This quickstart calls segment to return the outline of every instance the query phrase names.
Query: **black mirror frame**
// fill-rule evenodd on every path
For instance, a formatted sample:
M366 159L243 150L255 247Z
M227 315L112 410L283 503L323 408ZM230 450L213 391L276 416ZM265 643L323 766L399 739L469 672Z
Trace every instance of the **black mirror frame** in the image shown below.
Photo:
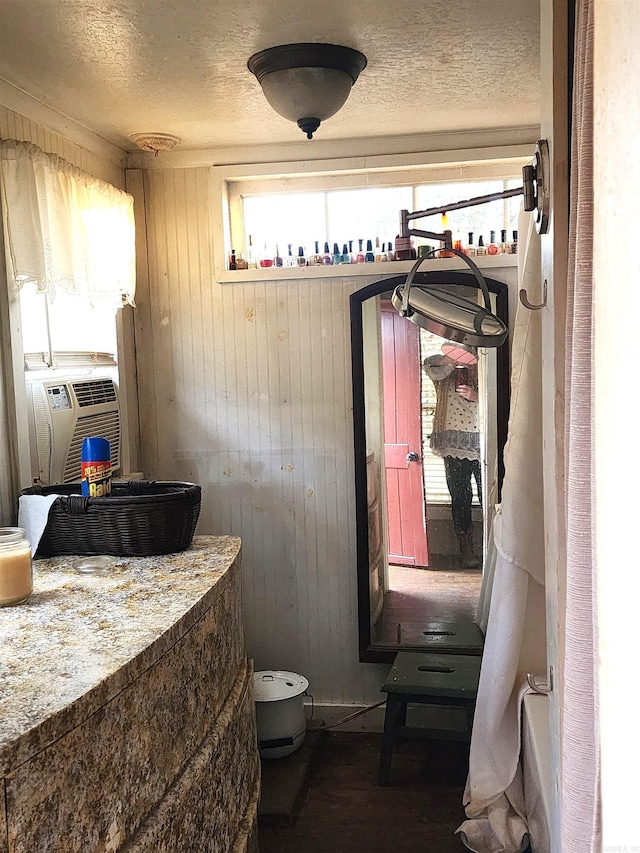
M358 589L359 658L361 662L393 663L397 650L372 646L369 589L369 549L366 458L366 419L365 414L362 303L372 297L391 291L406 281L406 274L377 281L350 294L351 347L354 441L354 463L356 526L356 552ZM510 369L509 338L497 351L496 377L497 383L498 496L500 495L504 474L504 447L507 436L510 400ZM416 273L414 284L438 284L477 287L477 282L472 274L454 271ZM508 325L508 285L491 278L485 278L490 293L496 294L495 314Z

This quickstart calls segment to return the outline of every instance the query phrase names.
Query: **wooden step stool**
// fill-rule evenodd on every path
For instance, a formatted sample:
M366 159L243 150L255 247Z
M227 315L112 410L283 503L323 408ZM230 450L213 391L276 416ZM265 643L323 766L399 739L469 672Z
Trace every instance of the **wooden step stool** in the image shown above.
M407 703L464 707L467 718L468 735L471 731L480 672L481 658L477 656L410 652L397 653L390 672L381 690L387 694L384 730L381 748L378 785L387 786L391 763L394 736L399 732L420 735L420 729L409 729L406 725Z
M398 645L407 651L468 655L482 655L484 643L484 636L479 626L469 618L459 618L450 620L399 622L398 627Z

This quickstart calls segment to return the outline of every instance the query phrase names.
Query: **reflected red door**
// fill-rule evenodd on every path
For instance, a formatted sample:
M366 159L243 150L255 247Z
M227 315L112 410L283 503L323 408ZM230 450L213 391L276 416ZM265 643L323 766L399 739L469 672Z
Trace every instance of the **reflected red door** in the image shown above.
M400 317L391 304L383 301L381 308L382 371L383 375L385 454L386 487L389 548L389 560L390 564L428 566L428 555L421 452L421 419L419 327Z

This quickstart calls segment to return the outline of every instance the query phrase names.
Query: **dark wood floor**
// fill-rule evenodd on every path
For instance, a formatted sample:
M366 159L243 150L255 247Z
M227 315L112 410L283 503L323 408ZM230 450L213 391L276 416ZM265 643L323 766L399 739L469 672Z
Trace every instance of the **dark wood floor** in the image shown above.
M295 825L285 828L260 827L260 853L460 853L466 849L454 832L465 818L462 803L468 758L468 745L459 742L398 740L395 746L389 787L381 788L376 784L381 734L349 733L327 732L324 736L309 778L308 787Z
M441 558L442 562L428 569L394 566L389 567L390 589L385 595L383 612L375 627L375 642L383 644L396 644L398 637L399 625L405 643L410 636L418 635L424 623L440 620L448 621L465 620L473 621L476 613L482 579L481 569L464 569L451 558Z

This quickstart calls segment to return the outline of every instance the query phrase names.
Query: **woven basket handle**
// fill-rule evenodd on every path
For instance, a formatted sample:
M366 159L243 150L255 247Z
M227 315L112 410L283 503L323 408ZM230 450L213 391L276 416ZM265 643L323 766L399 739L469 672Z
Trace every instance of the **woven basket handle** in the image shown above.
M76 516L85 514L88 512L89 498L88 496L78 495L72 495L67 496L66 505L67 514Z
M23 490L22 490L21 494L26 495L43 495L43 490L42 486L38 484L34 484L34 485Z

